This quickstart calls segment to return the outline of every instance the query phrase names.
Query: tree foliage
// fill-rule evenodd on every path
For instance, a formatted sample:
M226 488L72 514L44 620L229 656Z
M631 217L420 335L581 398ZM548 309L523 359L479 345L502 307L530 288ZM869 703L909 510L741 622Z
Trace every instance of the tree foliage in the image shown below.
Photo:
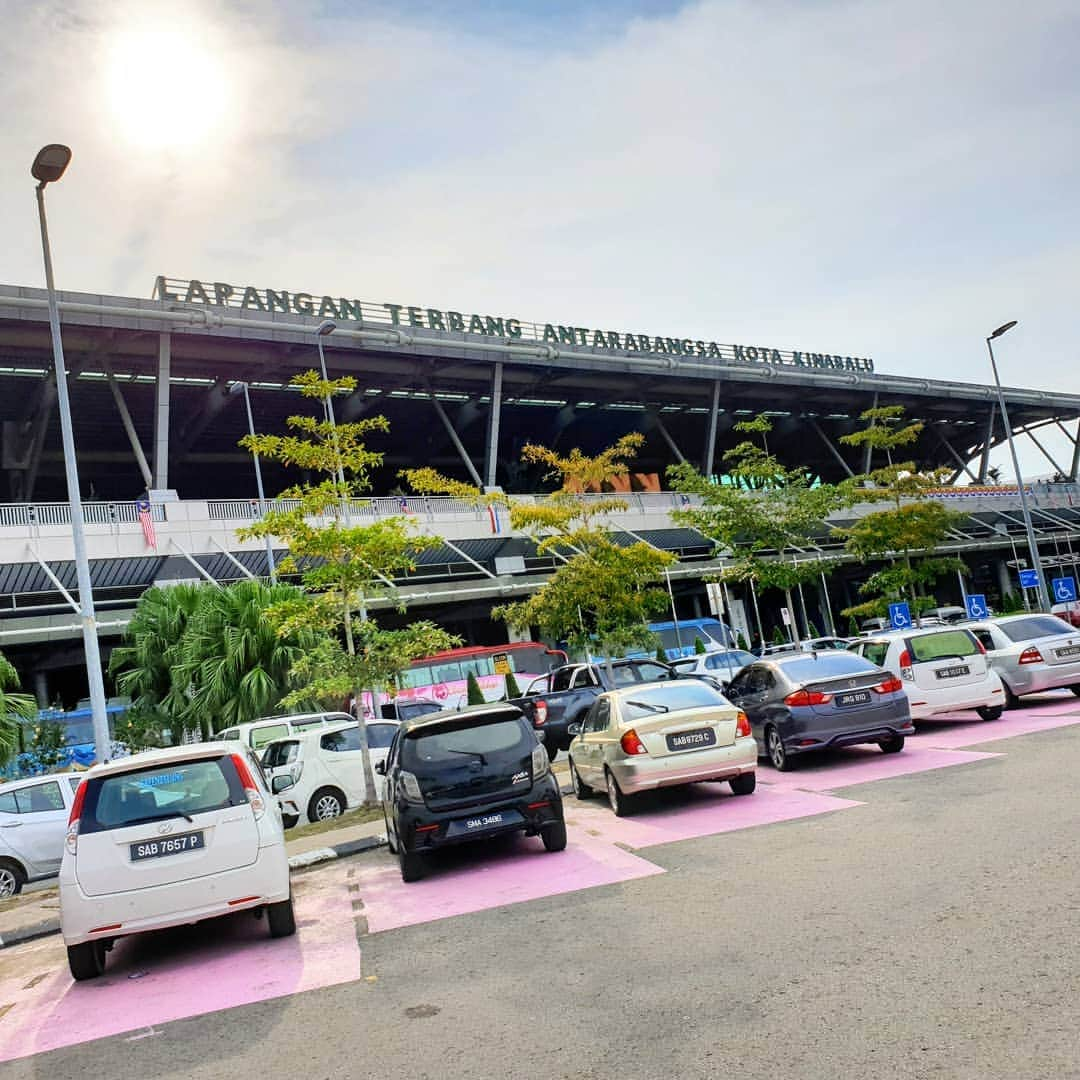
M33 695L19 692L20 680L17 671L7 658L0 654L0 765L5 764L19 751L20 727L25 723L35 721L39 710Z

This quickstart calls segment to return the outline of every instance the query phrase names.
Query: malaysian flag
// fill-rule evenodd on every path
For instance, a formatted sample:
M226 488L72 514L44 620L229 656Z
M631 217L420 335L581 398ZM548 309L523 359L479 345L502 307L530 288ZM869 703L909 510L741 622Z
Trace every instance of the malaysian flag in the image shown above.
M151 505L148 499L143 498L137 501L136 506L138 519L141 525L146 544L153 549L157 549L156 534L151 511Z

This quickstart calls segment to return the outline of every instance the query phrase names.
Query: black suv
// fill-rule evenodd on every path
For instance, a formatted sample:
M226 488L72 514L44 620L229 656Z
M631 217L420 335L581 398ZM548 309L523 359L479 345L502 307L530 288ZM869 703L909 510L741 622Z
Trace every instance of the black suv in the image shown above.
M403 881L415 881L424 874L427 853L443 847L511 832L540 835L547 851L563 851L567 840L560 789L551 771L548 756L520 709L504 703L484 705L415 718L401 723L385 761L376 764L376 771L386 777L383 806L390 850L398 856Z

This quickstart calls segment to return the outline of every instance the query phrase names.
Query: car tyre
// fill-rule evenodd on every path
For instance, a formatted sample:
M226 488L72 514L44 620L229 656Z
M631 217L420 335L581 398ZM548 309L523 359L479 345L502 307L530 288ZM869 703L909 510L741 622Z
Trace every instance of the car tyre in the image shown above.
M546 750L549 762L554 762L558 753L558 747L555 746L545 741L545 750Z
M393 840L388 818L384 809L384 827L386 831L387 844L389 852L395 856L398 851L397 843Z
M426 862L423 856L416 852L407 852L403 846L399 846L397 853L402 881L408 883L420 880L424 875L426 868Z
M1004 706L998 705L996 706L985 706L977 708L977 712L983 721L993 721L1000 718L1004 710Z
M616 817L627 817L632 811L633 805L631 798L622 792L613 774L607 770L606 775L606 787L609 805Z
M756 788L756 772L749 772L740 774L729 781L730 786L734 795L748 795L753 793Z
M1080 684L1072 684L1069 688L1074 695L1080 697Z
M900 753L904 749L905 743L905 737L901 735L897 735L880 741L879 746L883 753L890 754Z
M544 826L541 830L541 836L546 852L559 852L565 850L567 843L567 833L565 821L558 821Z
M593 789L584 784L577 770L572 758L569 761L569 768L570 778L574 794L577 799L582 801L590 799L595 795Z
M97 940L66 947L70 971L75 981L84 981L96 978L103 974L106 966L106 945L104 940Z
M1003 680L1003 686L1005 694L1005 708L1011 710L1020 707L1020 699Z
M0 864L0 899L8 898L19 894L26 882L27 878L21 866L11 860L2 860Z
M340 816L345 808L345 800L343 794L336 789L328 787L318 789L313 795L308 805L308 818L311 823L331 820Z
M779 732L774 726L769 726L765 732L766 752L770 762L777 771L789 771L792 766L792 761L786 750Z
M285 830L289 830L297 826L299 822L299 815L286 815L282 814L282 825Z
M295 914L291 892L289 898L285 901L267 905L266 910L268 928L271 938L278 938L292 936L296 930Z

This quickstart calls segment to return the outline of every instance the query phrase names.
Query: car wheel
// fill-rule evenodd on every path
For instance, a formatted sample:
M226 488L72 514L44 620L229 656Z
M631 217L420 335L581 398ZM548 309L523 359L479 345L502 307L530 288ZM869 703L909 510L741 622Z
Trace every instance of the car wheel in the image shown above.
M104 973L106 961L106 948L104 940L98 940L67 947L67 952L70 971L75 981L84 981L98 977Z
M267 905L266 911L269 933L272 938L278 938L291 936L295 933L296 927L293 900L291 895L284 901Z
M556 759L558 752L558 748L550 743L545 742L545 748L549 761L552 762Z
M1068 687L1074 695L1080 697L1080 684L1075 684Z
M300 818L296 815L282 815L282 822L284 830L289 830L297 826Z
M409 883L420 880L424 875L426 863L422 855L416 852L407 852L402 845L397 851L402 882Z
M565 821L558 821L545 826L541 829L541 836L546 852L559 852L565 849L567 842L567 833Z
M892 754L901 752L905 745L905 736L893 736L893 737L879 741L879 745L882 751L887 754Z
M1018 708L1020 704L1020 699L1003 680L1003 686L1005 694L1005 708L1010 710Z
M750 772L744 773L732 778L729 782L733 794L738 795L748 795L754 793L756 786L756 772Z
M632 800L621 791L613 774L609 770L606 774L606 787L609 804L615 816L620 817L626 816L632 811Z
M323 788L316 791L309 802L308 817L311 822L327 821L340 816L345 808L345 801L343 795L334 788Z
M9 861L2 861L0 865L0 899L8 898L18 894L26 882L26 876L19 864Z
M571 757L569 761L569 770L571 783L575 797L579 800L586 800L592 798L595 793L592 788L584 784Z
M767 755L773 767L779 771L788 771L791 767L791 760L785 749L782 738L775 727L771 726L766 729L765 738Z
M396 855L398 850L397 845L393 839L388 818L384 810L383 816L384 818L384 826L386 833L388 850L392 854Z
M979 707L976 711L983 721L993 721L999 719L1003 713L1004 707L1000 706L987 706Z

